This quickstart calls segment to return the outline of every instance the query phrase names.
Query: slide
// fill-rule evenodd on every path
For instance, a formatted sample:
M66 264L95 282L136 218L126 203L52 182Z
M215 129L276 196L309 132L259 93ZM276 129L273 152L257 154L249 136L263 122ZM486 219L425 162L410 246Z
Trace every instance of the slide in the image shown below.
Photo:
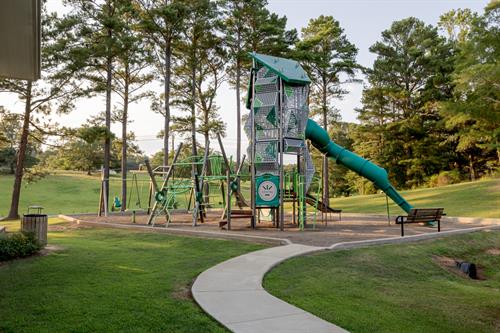
M339 145L335 144L329 137L328 133L313 120L308 119L305 135L311 142L313 146L329 157L335 160L338 164L342 165L373 182L377 188L382 190L398 205L407 213L413 208L396 190L389 181L386 170L363 158Z

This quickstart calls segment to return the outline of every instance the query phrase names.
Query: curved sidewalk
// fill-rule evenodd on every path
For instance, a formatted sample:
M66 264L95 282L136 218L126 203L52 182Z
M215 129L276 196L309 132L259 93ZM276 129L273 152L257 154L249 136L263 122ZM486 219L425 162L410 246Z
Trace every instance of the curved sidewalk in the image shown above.
M348 331L285 302L269 294L262 286L263 277L272 267L287 259L312 252L323 250L343 249L363 246L420 241L485 230L500 229L500 225L480 227L458 230L443 231L439 233L425 234L403 237L394 237L369 240L336 243L328 247L320 247L298 244L291 244L275 247L253 252L230 259L215 266L205 271L198 276L192 287L192 293L195 300L202 308L206 312L230 330L237 333L311 332L318 333L328 332L335 333L344 333Z
M288 332L319 332L341 333L348 332L341 328L279 299L268 293L262 286L262 279L265 273L281 262L292 257L324 249L319 247L296 244L290 244L249 253L223 262L205 271L199 275L192 287L192 293L194 298L204 311L208 313L233 332L263 333Z

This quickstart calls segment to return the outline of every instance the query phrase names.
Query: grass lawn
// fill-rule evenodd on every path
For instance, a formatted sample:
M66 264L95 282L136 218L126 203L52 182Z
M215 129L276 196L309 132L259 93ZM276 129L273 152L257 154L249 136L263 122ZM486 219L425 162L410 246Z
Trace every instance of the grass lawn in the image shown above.
M97 212L99 199L100 187L100 178L98 175L92 176L88 176L81 173L58 173L46 177L32 184L23 183L21 191L20 214L25 213L29 205L41 205L45 208L44 212L48 214L71 213L80 213ZM12 186L14 178L10 175L0 175L0 216L5 216L9 211ZM110 190L111 200L115 195L120 196L120 182L118 176L111 177ZM142 201L146 206L148 188L149 183L138 183ZM133 199L133 205L135 205L136 197L134 193Z
M389 245L331 252L300 257L289 260L274 269L266 275L264 286L272 294L352 332L497 332L500 328L500 255L485 252L494 248L500 251L500 231L482 232L429 241L399 245ZM483 267L486 280L472 280L453 273L441 267L433 260L433 256L444 256L476 263Z
M444 207L448 216L500 218L500 178L496 179L488 179L474 182L470 182L433 188L427 188L400 192L403 197L411 204L417 208L434 207ZM373 195L355 196L343 198L339 198L331 199L331 206L344 210L342 212L386 214L386 199L385 194L375 194ZM404 212L389 199L390 211L392 215L398 215Z
M20 214L26 213L28 205L40 205L44 207L45 214L97 213L100 189L100 179L99 175L88 176L84 174L75 172L60 172L48 176L32 184L24 183L21 191ZM143 209L147 208L149 185L149 178L143 174L138 174L137 188L130 175L128 180L129 208L138 208L137 201L137 193L139 193L139 198ZM14 178L10 175L0 175L0 217L7 215L10 204L11 195ZM110 206L115 196L121 197L121 182L118 175L110 176ZM211 190L211 202L222 202L219 187L213 186ZM177 197L180 207L187 207L189 191ZM243 184L243 190L249 198L249 184ZM163 182L158 177L158 183Z
M63 214L97 212L100 187L100 179L98 175L90 176L74 172L52 174L34 184L23 184L21 196L20 213L26 213L28 205L42 205L46 214ZM400 192L415 207L444 207L448 216L500 217L500 178L459 184L435 188L422 189ZM386 214L386 201L384 193L364 196L354 196L346 198L336 198L331 200L332 206L341 209L345 212ZM10 201L13 180L12 176L0 175L0 216L5 216L8 212ZM147 208L149 181L145 175L139 175L138 189L142 208ZM121 196L119 175L111 176L110 195L111 199L115 196ZM129 200L131 191L134 187L130 208L136 208L137 196L135 185L129 177ZM211 186L211 194L216 196L210 200L217 203L221 202L220 191L217 186ZM187 207L187 193L178 196L179 207ZM402 213L401 209L389 200L391 214L395 215ZM245 197L250 197L249 182L243 182L242 186ZM291 203L285 207L291 210Z
M52 219L50 224L58 226L63 230L49 232L49 243L61 248L46 256L29 258L0 265L0 332L107 332L222 332L226 330L203 312L190 297L190 284L199 273L220 262L237 255L264 248L260 245L229 241L170 236L162 234L137 232L113 229L85 228L70 228L68 224ZM14 230L16 223L4 223Z

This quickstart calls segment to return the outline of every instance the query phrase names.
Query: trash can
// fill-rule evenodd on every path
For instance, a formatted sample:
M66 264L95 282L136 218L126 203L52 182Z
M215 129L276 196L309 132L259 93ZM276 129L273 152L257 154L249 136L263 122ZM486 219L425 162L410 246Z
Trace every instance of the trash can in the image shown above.
M33 232L37 240L43 245L47 245L47 239L48 219L47 215L43 214L26 214L22 216L21 226L21 230L25 232Z

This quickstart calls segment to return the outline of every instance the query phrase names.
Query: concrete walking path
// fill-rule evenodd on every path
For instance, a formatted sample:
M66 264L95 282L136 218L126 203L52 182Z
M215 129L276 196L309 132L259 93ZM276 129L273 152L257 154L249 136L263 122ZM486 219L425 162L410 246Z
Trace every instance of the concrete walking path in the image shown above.
M333 333L344 333L348 331L281 300L271 295L261 286L265 273L281 262L296 256L323 250L343 249L374 245L404 243L438 238L479 231L500 229L500 225L446 231L438 233L416 235L405 237L395 237L337 243L327 247L321 247L299 244L291 244L275 247L253 252L230 259L215 266L201 273L195 281L192 287L192 293L195 300L203 310L230 330L237 333L313 332L318 333L328 332Z
M324 249L319 247L295 244L290 245L275 247L246 254L223 262L205 271L198 276L192 288L193 297L203 310L208 313L233 332L251 333L300 332L337 333L348 332L335 325L287 303L269 294L262 286L262 279L265 273L281 262L292 257Z

